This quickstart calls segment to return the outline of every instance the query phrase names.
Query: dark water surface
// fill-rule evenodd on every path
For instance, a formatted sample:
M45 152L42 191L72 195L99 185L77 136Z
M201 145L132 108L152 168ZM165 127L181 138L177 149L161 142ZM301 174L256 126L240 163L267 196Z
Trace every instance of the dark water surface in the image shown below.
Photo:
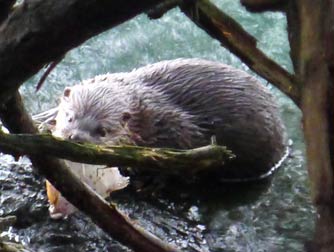
M311 238L313 226L314 212L310 202L304 155L304 144L300 128L300 112L289 100L272 87L273 92L278 100L289 135L293 141L292 152L284 166L274 177L270 185L230 185L220 188L206 188L200 187L195 191L184 191L180 193L176 187L169 188L170 194L161 198L121 193L115 198L121 209L148 229L163 239L189 251L303 251L303 241ZM151 21L144 15L139 16L131 21L88 41L80 47L70 52L63 61L50 75L39 93L34 92L35 85L40 77L40 73L22 86L21 90L30 111L36 113L54 106L64 87L101 73L127 71L137 67L162 60L183 57L197 57L220 61L250 72L247 67L187 19L179 10L175 9L159 20ZM1 235L18 240L37 251L126 251L128 250L111 240L85 217L79 213L63 221L53 221L48 217L43 183L38 176L32 176L29 162L25 159L15 162L7 156L1 156L0 173L0 216L14 214L20 217L16 225ZM249 14L234 0L217 0L216 3L227 13L234 17L259 40L259 47L287 69L291 71L291 65L287 40L285 17L279 13Z

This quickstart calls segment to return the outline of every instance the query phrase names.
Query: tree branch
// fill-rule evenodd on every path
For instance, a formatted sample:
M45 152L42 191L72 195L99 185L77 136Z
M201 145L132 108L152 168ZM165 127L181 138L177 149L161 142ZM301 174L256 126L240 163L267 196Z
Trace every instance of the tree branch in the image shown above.
M240 0L241 3L248 11L253 12L273 11L284 11L287 3L290 0Z
M248 33L233 19L224 13L208 0L199 0L194 3L188 3L181 6L182 11L194 22L211 36L221 42L223 46L232 52L237 56L255 72L273 84L294 101L298 106L300 103L300 92L298 82L295 77L269 58L260 50L256 47L256 39Z
M164 0L122 0L106 1L88 0L84 1L78 0L37 0L35 1L25 1L25 3L15 9L0 27L0 101L4 101L26 80L34 74L46 64L58 59L68 51L73 48L79 45L89 38L117 25L155 6Z
M313 240L310 244L308 251L316 251L327 252L334 251L334 190L334 123L333 119L334 115L334 92L333 88L334 78L334 33L333 29L334 25L334 6L332 0L324 0L318 1L316 5L313 0L297 0L290 4L290 9L289 35L293 50L292 56L296 57L295 64L295 70L299 77L303 82L302 98L303 126L306 143L307 165L309 175L312 199L317 211L317 215L314 236Z
M6 153L15 153L31 155L52 156L70 160L76 162L80 162L92 164L103 164L111 166L126 166L139 167L143 170L157 171L163 174L185 174L183 173L193 174L200 171L221 168L224 163L233 157L232 153L222 146L212 145L190 150L180 150L131 146L98 146L90 144L78 144L54 138L50 135L10 134L0 133L0 150Z
M174 8L178 6L182 1L183 0L167 0L162 3L157 5L146 12L149 18L154 19L158 19L162 17L165 13Z
M297 1L289 1L286 10L287 23L288 23L287 27L289 43L290 45L290 57L296 74L298 75L299 68L300 66L299 62L300 58L300 51L299 46L300 48L301 30L301 15L300 10L298 6Z
M0 24L7 18L13 6L16 2L16 0L0 0Z

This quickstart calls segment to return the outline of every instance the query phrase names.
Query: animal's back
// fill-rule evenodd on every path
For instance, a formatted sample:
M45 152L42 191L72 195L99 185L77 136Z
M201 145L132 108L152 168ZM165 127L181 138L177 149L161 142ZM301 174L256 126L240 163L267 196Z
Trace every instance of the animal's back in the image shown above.
M140 80L144 85L157 89L168 96L169 102L175 104L188 113L194 116L195 124L202 128L205 135L202 142L196 144L201 145L209 144L210 136L216 136L218 144L226 145L238 156L231 164L230 174L224 176L239 177L241 173L246 177L264 173L282 159L286 151L286 138L285 131L278 108L273 97L266 88L253 77L242 71L220 63L197 59L180 59L170 61L164 61L138 69L131 73L136 80Z
M230 164L223 169L225 178L252 178L264 174L284 157L286 149L286 143L285 130L276 105L271 94L254 78L242 71L220 63L197 59L179 59L161 62L143 67L128 73L118 73L99 76L73 88L69 96L61 103L58 118L64 125L56 130L63 137L69 137L75 131L82 135L89 135L88 141L110 143L116 143L121 139L126 138L129 143L161 147L192 148L209 144L212 136L216 137L218 144L225 145L233 151L236 157ZM112 130L100 136L98 128L100 123ZM67 114L80 114L80 117L66 118ZM84 105L85 109L77 108L78 104Z

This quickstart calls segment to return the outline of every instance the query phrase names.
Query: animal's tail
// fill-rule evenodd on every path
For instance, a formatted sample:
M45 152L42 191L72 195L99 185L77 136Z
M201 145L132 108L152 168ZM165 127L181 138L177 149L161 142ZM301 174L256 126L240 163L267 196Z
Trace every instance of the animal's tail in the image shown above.
M224 183L241 183L245 182L245 183L263 180L268 178L274 174L282 165L289 155L291 151L291 148L292 142L290 139L289 142L285 150L283 155L277 163L273 166L266 172L262 174L253 177L241 178L229 178L223 179L225 178L220 178L219 180Z

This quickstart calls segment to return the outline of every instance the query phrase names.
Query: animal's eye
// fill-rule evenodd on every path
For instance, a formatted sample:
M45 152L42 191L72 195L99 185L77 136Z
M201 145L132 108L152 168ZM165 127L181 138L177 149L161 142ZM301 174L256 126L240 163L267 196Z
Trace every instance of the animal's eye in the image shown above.
M73 119L71 116L68 120L69 124L70 123L74 120Z
M105 137L108 131L107 128L100 126L102 127L98 127L96 131L97 134L102 137Z

